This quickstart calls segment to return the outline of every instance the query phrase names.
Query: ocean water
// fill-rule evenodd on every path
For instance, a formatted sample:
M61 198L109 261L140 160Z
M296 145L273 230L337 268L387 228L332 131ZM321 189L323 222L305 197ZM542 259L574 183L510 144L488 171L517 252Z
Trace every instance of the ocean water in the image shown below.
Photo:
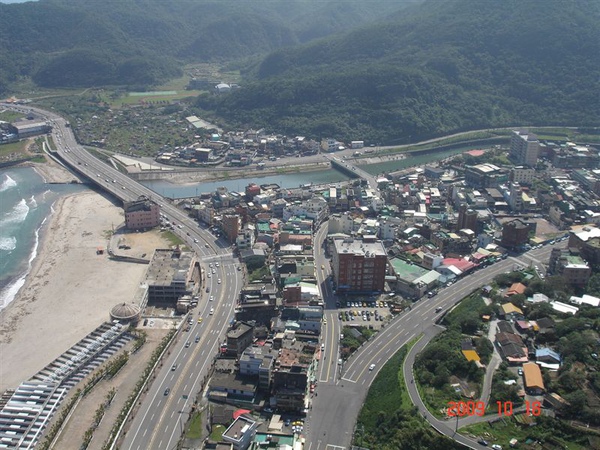
M0 171L0 309L6 307L15 297L18 291L22 287L35 259L38 254L39 243L49 216L52 212L52 206L57 199L64 195L82 191L85 187L78 185L54 185L48 184L31 168L23 167Z

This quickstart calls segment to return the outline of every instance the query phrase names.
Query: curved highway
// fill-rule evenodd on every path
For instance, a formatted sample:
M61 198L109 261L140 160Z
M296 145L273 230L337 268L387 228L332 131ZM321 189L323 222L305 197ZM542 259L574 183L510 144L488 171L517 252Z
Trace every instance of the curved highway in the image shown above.
M31 111L51 122L53 126L52 134L61 158L74 169L122 200L134 200L143 194L158 203L168 219L182 225L175 230L186 243L200 255L206 272L208 263L214 263L216 273L207 280L213 300L205 292L194 314L191 332L181 332L138 408L120 448L129 449L154 449L161 450L175 448L195 396L201 387L233 314L238 294L243 282L241 272L226 243L217 239L161 196L98 160L77 143L65 120L56 114L38 109L9 104L0 105L26 113ZM329 264L322 251L327 229L326 223L315 234L315 256L317 267L317 277L325 306L322 339L324 346L317 373L319 385L308 415L305 428L306 438L305 449L347 449L351 446L354 426L370 385L380 368L402 346L420 334L434 332L432 326L440 316L472 291L488 283L499 274L513 270L515 263L526 266L547 260L548 247L504 260L464 278L442 291L435 297L417 302L410 311L402 313L352 355L343 367L338 364L340 324L335 303L336 299L328 282ZM438 431L471 448L482 448L476 442L454 433L454 429L445 422L436 423L433 417L415 400L420 410Z
M325 346L325 359L320 361L318 395L313 398L311 413L306 422L306 440L305 449L310 450L351 448L354 426L368 390L378 371L400 348L414 338L422 334L428 335L437 333L436 321L463 298L475 290L489 283L499 274L512 271L516 265L522 266L539 265L548 260L551 247L546 246L541 249L533 250L516 257L509 257L463 278L439 292L438 296L421 300L413 304L411 310L403 312L355 352L345 364L338 377L333 377L337 356L341 324L336 316L335 299L321 272L319 279L325 304L325 315L327 322L322 333ZM455 424L438 420L427 411L418 396L413 401L423 416L437 431L470 448L485 448L473 440L455 433ZM318 264L324 264L327 271L329 263L323 263L322 244L326 232L320 229L315 236L315 257ZM462 419L459 427L476 420L487 420L477 417ZM373 364L374 370L369 369Z

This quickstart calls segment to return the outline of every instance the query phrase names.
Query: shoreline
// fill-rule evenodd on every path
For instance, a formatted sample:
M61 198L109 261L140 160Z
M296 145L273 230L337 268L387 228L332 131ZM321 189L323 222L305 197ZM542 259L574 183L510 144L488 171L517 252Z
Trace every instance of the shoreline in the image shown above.
M105 246L112 227L121 223L123 219L122 209L116 206L96 192L88 190L60 197L53 205L53 210L40 230L36 254L22 285L12 301L0 311L0 390L15 388L22 382L30 378L109 318L110 309L119 302L133 300L139 282L147 267L110 260L107 255L96 255L96 248L100 245Z
M202 171L170 172L166 171L150 173L140 172L128 175L137 182L158 180L167 182L174 185L183 186L193 185L201 183L215 183L213 182L241 179L246 179L254 177L261 178L277 175L285 175L306 172L318 172L332 169L331 164L321 162L319 163L311 163L303 166L299 165L289 166L280 166L261 169L255 168L251 169L243 168L231 168L228 170L221 170L212 172Z
M17 297L22 288L26 285L27 278L34 268L36 259L38 258L38 252L40 244L43 242L44 236L43 234L45 225L48 218L52 216L53 209L51 215L46 217L35 231L35 242L29 254L27 268L21 273L15 275L14 280L2 289L2 303L0 306L0 313L10 306ZM50 206L52 208L55 202Z

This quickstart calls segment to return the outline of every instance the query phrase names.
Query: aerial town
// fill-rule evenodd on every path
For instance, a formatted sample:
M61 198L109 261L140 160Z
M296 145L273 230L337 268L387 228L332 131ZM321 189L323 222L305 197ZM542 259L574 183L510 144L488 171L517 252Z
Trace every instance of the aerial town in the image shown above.
M110 312L115 325L95 333L99 342L110 340L117 349L131 339L122 325L131 323L141 329L151 329L157 321L168 321L189 348L202 339L193 327L214 314L219 289L229 281L220 279L219 259L199 256L192 246L209 249L216 245L233 253L235 270L244 283L236 291L234 315L213 359L204 392L212 407L208 426L226 424L220 442L206 442L207 448L299 448L306 430L304 421L320 391L317 372L327 356L325 334L334 324L326 313L333 311L339 345L332 362L339 380L356 347L350 342L367 340L416 306L443 296L446 289L464 279L485 298L490 313L479 316L473 339L463 337L460 350L465 359L486 370L472 340L487 334L501 360L517 375L512 380L521 396L559 417L567 401L545 388L543 372L558 371L563 361L553 329L558 321L600 305L600 298L585 294L553 297L534 288L549 277L558 277L579 293L592 276L592 267L600 262L600 177L598 149L586 144L543 142L526 130L513 130L509 145L471 151L448 160L368 177L356 165L375 150L358 140L345 144L329 138L319 142L299 137L288 140L254 131L230 134L211 133L201 144L157 153L156 163L173 166L252 166L262 170L265 161L325 154L331 165L349 175L348 181L319 185L306 184L295 188L250 183L240 193L223 188L189 198L156 200L144 195L123 203L125 227L133 231L156 229L184 234L183 243L140 257L128 256L128 244L113 237L107 250L111 257L148 263L147 275L137 298L120 303ZM494 281L480 286L476 274L483 269L510 260L511 283ZM162 212L165 201L188 216L196 228L211 232L215 242L200 242L185 224ZM64 376L64 369L55 363L36 379L49 381ZM550 249L549 258L517 258L543 248ZM208 317L196 314L199 304L208 305ZM12 130L18 134L33 129L31 125ZM454 417L451 409L444 412L446 419ZM47 131L45 123L38 126L40 132ZM446 309L436 320L442 323ZM367 371L380 369L371 363ZM170 386L161 395L170 396ZM87 345L84 353L96 349Z

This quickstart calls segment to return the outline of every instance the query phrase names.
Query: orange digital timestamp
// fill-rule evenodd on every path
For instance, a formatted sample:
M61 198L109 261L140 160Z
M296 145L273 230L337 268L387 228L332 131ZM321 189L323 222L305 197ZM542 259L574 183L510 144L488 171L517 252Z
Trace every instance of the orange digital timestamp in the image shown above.
M481 401L466 401L468 402L460 401L459 402L451 401L448 402L447 417L481 416L485 415L485 404ZM497 412L499 416L513 416L513 402L509 401L502 402L497 400ZM541 402L537 401L531 402L525 400L525 413L528 415L539 416L541 413Z

